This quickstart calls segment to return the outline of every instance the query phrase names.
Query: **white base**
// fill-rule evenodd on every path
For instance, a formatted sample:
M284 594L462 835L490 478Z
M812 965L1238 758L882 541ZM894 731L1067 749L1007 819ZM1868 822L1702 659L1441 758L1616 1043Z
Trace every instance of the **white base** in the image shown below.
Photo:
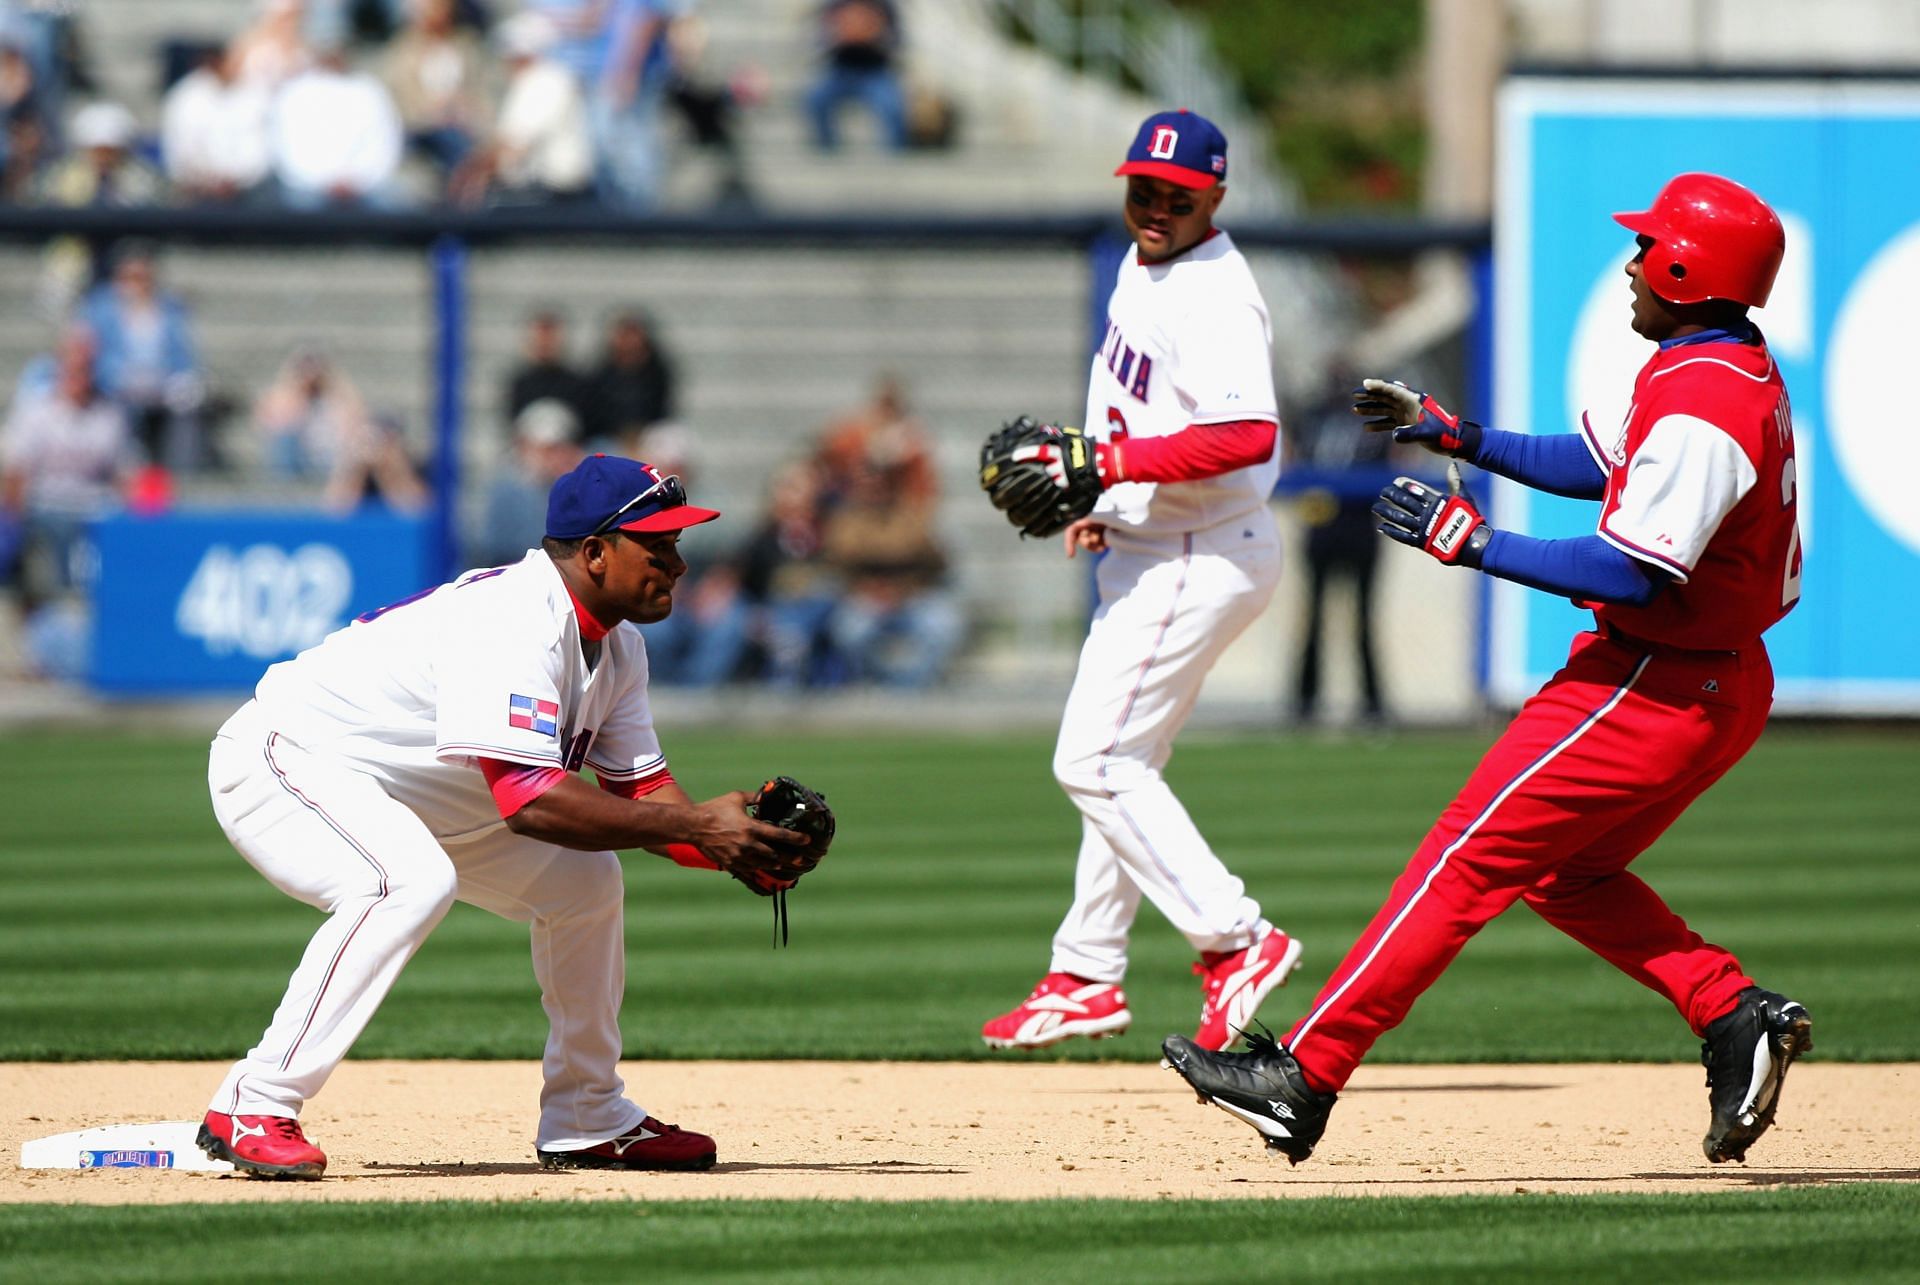
M20 1149L21 1168L68 1169L114 1168L158 1168L200 1172L234 1172L232 1163L207 1157L194 1142L200 1125L198 1121L170 1121L145 1124L128 1124L92 1128L26 1141Z

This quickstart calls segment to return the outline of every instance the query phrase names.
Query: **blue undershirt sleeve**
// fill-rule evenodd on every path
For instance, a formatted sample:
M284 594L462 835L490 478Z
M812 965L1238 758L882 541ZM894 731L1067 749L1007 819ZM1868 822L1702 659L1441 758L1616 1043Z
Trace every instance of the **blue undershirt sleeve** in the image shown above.
M1645 606L1669 580L1665 575L1613 547L1597 535L1560 539L1540 539L1496 529L1483 552L1481 569L1489 574L1572 599Z
M1505 476L1533 488L1572 498L1597 499L1604 495L1606 480L1580 434L1537 436L1482 427L1480 445L1470 462L1483 469Z

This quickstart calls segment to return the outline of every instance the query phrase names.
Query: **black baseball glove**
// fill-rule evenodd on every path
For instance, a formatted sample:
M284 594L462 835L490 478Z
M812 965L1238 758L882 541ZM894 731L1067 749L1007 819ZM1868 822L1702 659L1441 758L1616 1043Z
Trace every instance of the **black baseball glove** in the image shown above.
M828 851L835 834L835 817L824 795L790 777L780 776L766 781L747 806L756 820L804 835L808 842L774 846L783 863L777 872L759 871L737 873L735 877L759 895L773 897L776 939L783 946L787 940L786 893L817 866Z
M1039 423L1024 414L988 437L981 450L979 474L981 486L1023 536L1051 536L1091 512L1102 490L1096 445L1078 428Z

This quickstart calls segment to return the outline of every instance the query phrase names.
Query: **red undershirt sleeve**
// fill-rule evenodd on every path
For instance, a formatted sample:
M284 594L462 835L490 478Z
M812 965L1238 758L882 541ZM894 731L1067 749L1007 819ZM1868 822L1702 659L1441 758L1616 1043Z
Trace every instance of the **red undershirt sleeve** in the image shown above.
M510 817L549 789L568 774L563 768L548 766L533 766L482 757L478 761L502 817Z
M1145 438L1128 437L1109 445L1109 485L1121 482L1174 482L1200 480L1264 462L1272 455L1279 426L1271 420L1246 420L1221 423L1194 424L1168 436Z

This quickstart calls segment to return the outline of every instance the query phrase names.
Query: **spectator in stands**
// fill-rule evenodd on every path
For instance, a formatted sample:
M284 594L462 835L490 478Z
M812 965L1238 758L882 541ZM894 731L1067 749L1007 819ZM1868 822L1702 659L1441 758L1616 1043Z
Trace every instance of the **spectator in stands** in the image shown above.
M499 25L496 38L506 64L508 81L489 145L472 153L450 183L450 197L460 204L477 204L489 199L500 204L558 203L589 197L594 174L593 150L585 98L576 77L549 55L557 39L554 24L543 13L525 12Z
M272 383L255 402L253 420L269 473L284 480L319 479L333 476L346 444L369 439L373 432L365 401L352 381L323 350L305 346L291 354Z
M324 506L338 513L383 509L405 514L418 514L426 510L432 497L418 466L407 452L404 426L397 416L385 412L345 422L345 432L337 444L333 465L323 493Z
M153 246L139 240L124 240L115 248L112 278L89 294L81 312L97 340L96 377L102 392L125 407L146 458L175 473L198 470L213 463L200 419L206 391L185 304L176 294L159 290Z
M488 66L485 48L473 32L456 24L456 0L412 0L410 21L388 48L384 74L404 124L408 146L432 159L444 174L452 174L467 157L485 124Z
M167 176L178 195L197 203L224 204L239 201L260 192L270 172L269 112L272 98L264 88L237 76L237 60L214 45L203 52L198 66L177 82L162 99L161 151Z
M609 322L603 359L589 381L589 433L596 438L618 440L631 439L674 414L674 369L670 358L662 349L650 320L642 312L629 310L614 315Z
M260 0L255 23L236 36L229 48L234 75L239 82L270 96L309 66L312 56L305 34L305 0Z
M161 174L131 151L139 127L131 111L116 102L95 102L81 109L74 117L69 132L73 153L45 174L40 193L42 203L68 207L139 207L158 202L166 190Z
M95 102L77 112L68 131L74 152L42 175L38 196L40 203L63 207L122 208L145 207L162 201L166 184L158 171L131 152L138 126L131 112L115 102ZM49 314L63 317L75 299L108 275L112 239L64 237L49 244L42 302Z
M657 203L662 174L659 122L670 76L671 55L666 36L670 21L683 6L682 0L609 0L604 59L593 82L591 106L599 172L599 194L604 205L642 211Z
M86 523L118 506L122 487L134 477L139 462L122 408L100 394L93 377L95 346L91 333L76 324L62 334L53 362L55 370L51 385L21 392L0 436L0 541L17 553L17 581L26 625L28 652L37 670L56 677L76 677L84 667L85 617L77 615L69 595L86 583Z
M885 142L896 150L908 146L906 103L896 63L901 38L898 14L892 0L824 0L817 12L824 61L821 74L809 92L807 102L817 145L825 151L839 147L838 113L841 104L851 99L864 105L878 117Z
M28 196L46 155L49 141L43 96L33 65L19 41L0 31L0 202L16 203Z
M766 73L758 67L747 66L724 80L709 76L703 65L708 41L705 24L697 14L684 14L671 20L667 34L668 63L666 83L667 100L682 117L693 146L717 156L721 170L713 201L719 206L750 207L756 203L747 173L744 155L736 134L739 109L756 104L766 98Z
M554 309L540 308L526 318L521 362L510 372L505 393L505 417L510 429L518 424L520 415L536 401L553 400L567 408L572 415L576 440L584 438L588 396L586 379L566 358L566 319Z
M832 644L850 679L900 687L925 688L942 678L965 636L965 617L955 596L945 585L947 562L934 531L934 504L907 494L903 461L873 461L855 472L841 502L828 514L822 535L826 560L839 571L846 585L828 623Z
M271 157L283 201L299 210L332 207L396 208L406 203L396 177L402 153L403 133L398 112L384 85L376 77L350 69L344 49L337 46L318 50L312 66L287 81L275 97L270 116Z
M69 92L91 95L98 89L88 69L77 5L39 0L0 0L0 40L19 50L31 73L40 121L44 129L43 147L47 156L58 154L67 141L63 125Z
M771 481L766 518L729 562L746 613L733 619L735 633L712 627L703 642L702 661L712 682L723 682L737 673L748 640L758 643L765 656L767 681L776 688L790 689L833 676L827 663L826 630L842 585L837 572L825 559L822 548L822 487L817 463L804 460L781 469Z
M931 505L938 497L938 483L931 439L923 424L911 411L904 386L898 376L883 372L876 380L870 401L837 418L824 432L817 456L827 478L852 479L864 469L881 466L890 470L905 497Z
M574 468L586 454L580 444L581 427L574 408L558 398L542 398L529 403L515 416L511 453L504 466L496 470L487 487L480 524L469 536L467 566L502 565L520 560L544 535L549 491L554 481Z

